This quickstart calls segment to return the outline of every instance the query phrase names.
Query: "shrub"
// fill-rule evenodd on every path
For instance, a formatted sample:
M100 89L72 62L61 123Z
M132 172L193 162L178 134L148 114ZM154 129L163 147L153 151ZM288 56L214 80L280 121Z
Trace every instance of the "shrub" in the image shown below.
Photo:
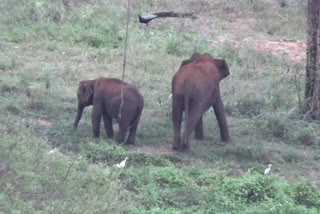
M263 201L263 200L275 198L276 192L276 190L272 183L272 180L265 176L258 174L251 175L247 174L245 174L241 180L241 182L239 185L239 191L240 197L241 197L246 200L247 203L251 203L256 202Z
M301 159L298 154L296 150L290 148L286 149L285 151L283 151L282 155L281 155L286 162L291 163L295 163L299 161Z
M245 115L251 117L261 114L259 113L262 111L265 104L263 100L253 99L249 98L251 97L249 96L245 97L241 98L243 99L238 100L237 104L238 112L239 110L240 114Z
M320 192L319 188L318 188L309 181L304 179L300 179L302 180L299 182L293 187L295 192L295 201L297 204L304 205L307 207L315 207L318 209L320 209Z
M288 121L286 117L284 115L277 113L269 113L271 114L266 114L260 115L254 118L254 123L258 131L262 133L264 136L269 137L275 137L283 139L285 139L287 135L288 129L287 125Z
M144 166L142 167L149 166L166 166L170 163L169 162L158 156L145 154L141 153L134 152L130 152L129 154L128 152L128 156L132 165L134 165L135 167Z
M176 168L172 166L167 166L169 167L156 168L153 170L152 175L157 183L161 186L180 187L185 185L184 181L180 173Z
M85 145L84 146L84 152L88 158L94 162L95 163L103 161L108 161L108 163L113 164L122 161L126 156L126 152L123 147L120 146L110 140L106 144L105 140L97 140L97 142L89 142Z
M307 126L302 128L298 130L297 129L296 140L302 145L311 146L315 144L316 140L316 137L313 132L312 128L311 128Z

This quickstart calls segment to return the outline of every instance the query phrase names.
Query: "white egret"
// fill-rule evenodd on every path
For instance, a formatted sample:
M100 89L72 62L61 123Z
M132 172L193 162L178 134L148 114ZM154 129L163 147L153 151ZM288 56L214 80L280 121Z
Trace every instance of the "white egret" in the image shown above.
M270 164L269 163L268 168L265 169L264 174L265 175L271 174L270 173L272 165L273 164Z
M51 155L55 153L57 150L57 148L53 148L55 149L50 150L47 154Z
M125 167L126 161L128 157L127 157L119 164L112 165L115 167L121 168Z

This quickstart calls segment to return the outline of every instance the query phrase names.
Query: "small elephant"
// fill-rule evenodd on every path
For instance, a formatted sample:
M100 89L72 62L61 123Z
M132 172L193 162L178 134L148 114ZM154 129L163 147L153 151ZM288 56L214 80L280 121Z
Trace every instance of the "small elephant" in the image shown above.
M184 152L189 152L190 150L189 139L194 129L195 131L195 138L200 140L204 139L202 115L212 106L214 110L220 129L220 134L222 142L226 142L230 139L223 103L221 98L219 85L220 81L229 75L229 69L224 59L214 59L209 53L202 54L198 53L194 53L191 58L183 61L182 62L179 69L175 74L172 80L172 115L174 135L173 149L177 149ZM185 119L184 134L181 142L181 134L180 133L183 110L185 113Z
M103 116L105 130L108 137L111 138L114 136L113 132L112 119L116 119L119 125L119 132L116 139L120 143L124 142L127 130L129 129L129 133L126 144L134 144L135 142L136 131L144 105L144 101L142 96L136 87L118 79L101 77L96 79L82 81L79 83L79 87L77 91L78 103L78 110L74 126L76 128L81 118L83 110L86 106L93 105L92 114L92 119L93 137L99 137L101 117ZM121 87L123 87L123 102L121 110L121 114L119 114L122 99L121 96Z

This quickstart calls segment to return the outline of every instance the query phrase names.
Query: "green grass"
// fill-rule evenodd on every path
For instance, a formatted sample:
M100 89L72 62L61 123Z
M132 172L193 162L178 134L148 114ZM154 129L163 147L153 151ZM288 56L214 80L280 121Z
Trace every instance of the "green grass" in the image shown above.
M0 5L0 213L320 213L319 166L320 142L319 123L303 117L297 113L303 99L305 59L295 63L285 56L278 56L256 50L254 42L246 41L237 46L239 42L251 37L253 41L261 41L285 39L290 41L305 40L306 5L304 1L283 0L249 1L132 1L127 56L126 81L136 85L144 96L145 106L137 133L136 146L120 146L113 140L108 140L102 128L100 139L93 139L91 131L91 107L86 108L77 131L71 127L76 116L77 104L76 91L79 81L100 76L121 78L124 46L126 2L93 0L71 1L71 10L66 11L61 1L28 0L23 2L16 0L3 0ZM194 51L211 53L216 58L225 58L230 68L231 75L221 82L222 91L232 142L224 146L218 145L219 130L212 108L204 116L205 139L201 141L191 140L191 154L183 154L170 151L173 135L171 116L171 101L167 98L171 92L171 80L182 60L188 58ZM180 11L194 11L199 18L195 21L171 18L153 20L147 28L138 22L137 15L170 10ZM118 169L111 166L121 161L128 156L126 169ZM262 172L270 162L273 166L270 176L263 176ZM210 46L220 36L226 37L226 41ZM46 154L53 148L59 148L53 155Z

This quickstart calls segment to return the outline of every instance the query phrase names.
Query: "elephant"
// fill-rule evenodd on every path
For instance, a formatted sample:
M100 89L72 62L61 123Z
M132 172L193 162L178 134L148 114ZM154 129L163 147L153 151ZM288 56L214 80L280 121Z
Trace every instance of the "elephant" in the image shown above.
M127 130L129 130L129 134L125 144L134 144L135 140L136 132L144 104L144 99L138 90L135 86L114 78L107 78L101 77L93 80L85 80L80 82L77 92L78 102L78 106L77 115L74 124L74 128L78 128L77 127L82 115L83 109L87 106L93 105L92 112L92 121L93 137L99 137L101 117L103 117L105 131L109 139L114 137L112 121L114 118L118 122L119 130L116 140L121 143L123 143L126 136ZM120 115L119 110L122 102L121 93L122 88L123 90L123 101Z
M224 107L221 97L219 84L221 80L225 78L230 74L228 65L224 59L215 59L208 53L201 54L199 53L194 53L189 60L183 60L178 70L173 77L172 82L172 116L174 136L172 149L184 152L189 152L191 151L189 142L192 132L195 131L195 139L201 140L204 138L203 123L202 116L212 105L216 116L220 130L221 141L227 143L230 139L227 122L225 114ZM180 133L183 112L185 112L185 118L184 133L182 139Z

